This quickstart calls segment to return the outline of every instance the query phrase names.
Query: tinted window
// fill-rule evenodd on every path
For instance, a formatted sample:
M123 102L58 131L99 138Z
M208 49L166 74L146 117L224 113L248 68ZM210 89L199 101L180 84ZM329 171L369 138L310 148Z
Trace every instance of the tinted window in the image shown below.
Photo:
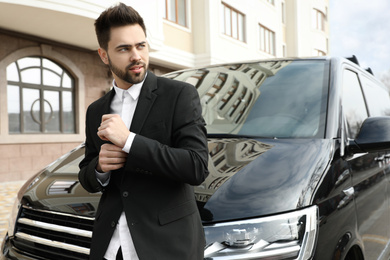
M284 61L267 61L254 63L230 65L178 72L173 73L165 76L193 84L197 89L202 103L203 115L206 121L208 134L233 134L260 137L280 138L303 137L311 138L315 137L324 138L328 86L329 64L326 60L317 60L313 61L301 60L294 61L286 60Z
M320 62L312 61L295 61L281 68L273 75L269 75L262 84L258 87L259 94L254 104L239 133L245 135L285 138L296 137L324 137L324 131L328 84L328 65L324 61Z
M362 93L360 83L357 74L349 70L345 70L343 77L343 97L342 102L344 115L346 119L347 123L348 131L348 137L354 139L359 131L362 124L364 120L368 117L364 99Z
M363 89L365 95L370 116L389 116L390 114L390 99L388 91L381 87L371 80L363 76L362 78L361 76Z

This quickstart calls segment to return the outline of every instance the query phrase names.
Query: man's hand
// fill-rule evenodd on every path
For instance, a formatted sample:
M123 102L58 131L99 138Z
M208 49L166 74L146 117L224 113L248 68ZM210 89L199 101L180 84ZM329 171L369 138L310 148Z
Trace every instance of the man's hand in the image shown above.
M121 148L115 145L111 144L103 144L100 151L98 165L97 164L96 170L100 172L106 172L119 169L120 168L124 167L125 163L126 163L127 153L123 151L122 150Z
M99 128L98 129L98 135L102 140L111 142L119 147L123 148L130 133L129 129L128 129L123 121L118 114L107 114L103 115L101 124Z

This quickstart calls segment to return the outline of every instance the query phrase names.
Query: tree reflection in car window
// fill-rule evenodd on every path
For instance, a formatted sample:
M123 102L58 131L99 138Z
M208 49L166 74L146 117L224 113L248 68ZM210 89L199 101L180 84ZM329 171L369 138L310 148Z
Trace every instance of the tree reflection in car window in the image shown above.
M368 116L366 108L364 99L362 93L361 86L357 74L349 70L345 70L343 76L343 95L342 99L343 111L346 119L348 131L348 137L354 139L357 135L363 122Z

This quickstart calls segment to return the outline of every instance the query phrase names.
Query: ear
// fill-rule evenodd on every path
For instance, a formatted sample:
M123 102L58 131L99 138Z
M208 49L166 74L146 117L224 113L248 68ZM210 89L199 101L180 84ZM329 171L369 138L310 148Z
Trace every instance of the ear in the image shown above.
M98 51L98 53L101 59L105 64L109 64L107 51L102 48L99 48Z

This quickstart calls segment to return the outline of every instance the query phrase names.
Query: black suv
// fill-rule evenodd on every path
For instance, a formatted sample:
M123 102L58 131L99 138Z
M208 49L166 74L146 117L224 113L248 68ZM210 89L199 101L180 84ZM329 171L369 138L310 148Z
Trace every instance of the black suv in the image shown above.
M390 258L390 166L390 104L389 93L379 81L358 65L356 59L322 57L304 59L279 59L221 65L175 72L164 76L193 84L200 96L208 131L209 163L210 174L203 184L194 188L206 235L205 260L233 259L341 259L354 260ZM2 245L2 259L88 259L93 222L100 195L87 193L78 182L78 164L84 156L84 149L82 145L48 166L26 183L19 193L18 202L11 216L11 225Z

